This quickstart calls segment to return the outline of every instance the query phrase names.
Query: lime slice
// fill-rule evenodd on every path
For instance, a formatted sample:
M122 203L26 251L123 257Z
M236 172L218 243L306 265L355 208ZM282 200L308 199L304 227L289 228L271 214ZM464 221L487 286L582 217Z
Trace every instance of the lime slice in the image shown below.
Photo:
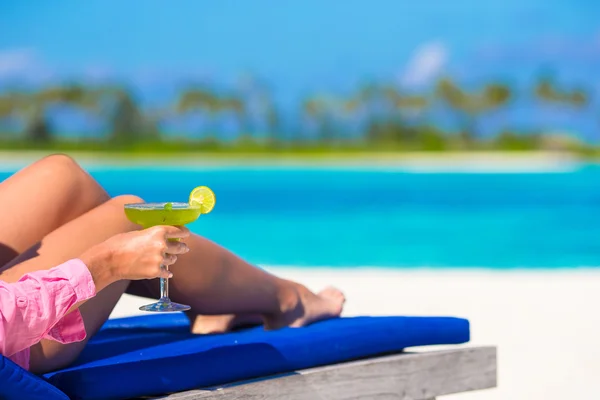
M209 188L205 186L199 186L192 190L190 194L189 201L189 205L199 205L201 209L201 214L206 214L210 213L213 209L216 202L216 198L214 192Z

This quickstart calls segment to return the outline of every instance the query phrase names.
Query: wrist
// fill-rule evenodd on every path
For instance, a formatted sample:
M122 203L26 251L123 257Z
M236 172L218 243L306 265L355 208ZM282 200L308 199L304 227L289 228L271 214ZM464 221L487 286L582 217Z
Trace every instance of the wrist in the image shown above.
M111 260L112 255L110 250L101 244L91 248L79 257L87 267L96 286L97 292L119 279L118 274L115 273Z

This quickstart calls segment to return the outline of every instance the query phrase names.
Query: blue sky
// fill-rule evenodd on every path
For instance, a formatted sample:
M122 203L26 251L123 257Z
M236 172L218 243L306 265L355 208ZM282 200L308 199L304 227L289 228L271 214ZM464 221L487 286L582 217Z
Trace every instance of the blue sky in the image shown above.
M143 81L183 75L202 76L231 79L245 72L252 72L270 81L300 89L311 84L343 85L371 77L383 77L414 82L426 81L443 70L477 75L478 65L516 71L528 57L539 64L547 57L549 63L567 60L579 69L597 67L600 60L600 2L593 0L508 0L495 2L471 0L368 0L323 1L225 0L216 1L190 0L171 2L152 0L64 0L59 2L46 0L0 0L0 78L22 74L34 75L41 80L63 75L82 75L88 78L122 76Z
M56 80L117 81L133 84L143 105L167 104L176 97L178 83L208 81L219 86L239 85L239 76L251 74L267 84L281 106L295 110L300 100L316 92L348 93L366 80L383 80L418 89L428 86L443 74L450 74L464 84L499 79L530 89L532 79L545 69L558 73L560 83L582 85L600 92L600 0L514 0L492 1L470 0L222 0L180 0L172 2L153 0L0 0L0 89L23 83L46 84ZM596 129L595 104L587 119L567 113L558 122L551 119L557 113L547 112L535 117L559 129L577 121L594 127L584 127L588 132ZM529 106L518 106L519 120L535 116Z

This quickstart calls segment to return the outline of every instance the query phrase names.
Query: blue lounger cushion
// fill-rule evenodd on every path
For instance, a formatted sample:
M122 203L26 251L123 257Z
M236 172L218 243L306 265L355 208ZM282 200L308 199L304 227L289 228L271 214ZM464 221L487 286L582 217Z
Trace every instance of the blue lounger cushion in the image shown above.
M0 370L0 398L9 398L6 394L19 394L14 398L24 398L23 393L47 390L46 399L64 399L63 393L74 399L120 399L169 393L248 379L398 351L408 347L427 345L463 343L469 341L469 322L464 319L448 317L365 317L341 318L320 322L301 329L289 328L268 332L259 327L221 335L196 336L189 334L189 321L181 314L160 314L138 317L109 320L91 341L75 364L69 368L45 375L43 380L28 373L5 359ZM9 378L18 369L19 380Z
M42 378L35 375L23 369L8 359L0 355L0 399L13 400L21 399L34 400L68 400L69 398L64 392L51 385Z

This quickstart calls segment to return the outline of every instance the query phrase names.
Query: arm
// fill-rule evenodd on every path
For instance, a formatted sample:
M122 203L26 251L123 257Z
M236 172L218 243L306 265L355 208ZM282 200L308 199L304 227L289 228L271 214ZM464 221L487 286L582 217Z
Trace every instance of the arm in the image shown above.
M169 265L175 262L176 255L185 253L189 250L183 242L167 242L168 239L188 237L190 233L186 229L166 226L118 235L88 250L78 259L71 260L52 269L39 271L27 274L15 283L0 282L0 355L10 356L35 344L44 338L55 340L62 343L69 343L83 340L86 334L81 315L77 308L85 301L110 284L118 280L152 279L158 277L169 278L170 272L162 268L160 264Z
M50 337L57 340L62 341L64 334L61 330L61 324L57 324L69 311L73 306L94 296L96 292L96 288L93 277L87 267L81 260L74 259L49 270L38 271L25 275L17 282L10 284L0 281L0 353L6 356L10 356L33 345L45 337ZM67 341L76 341L85 339L85 331L79 333L79 337L71 337ZM78 311L70 317L80 321L81 317Z

